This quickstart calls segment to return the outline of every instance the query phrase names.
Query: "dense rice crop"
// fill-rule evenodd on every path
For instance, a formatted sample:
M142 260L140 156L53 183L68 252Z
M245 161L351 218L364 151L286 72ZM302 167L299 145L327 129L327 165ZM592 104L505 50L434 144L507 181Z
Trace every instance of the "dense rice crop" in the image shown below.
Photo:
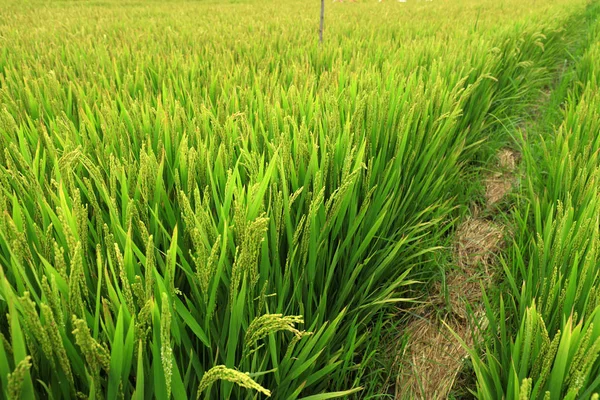
M600 135L600 94L598 86L600 49L598 38L600 34L596 6L591 13L586 42L591 44L565 78L566 94L561 118L548 135L540 135L537 146L523 146L526 157L526 183L521 204L514 214L518 233L504 269L512 292L507 303L501 303L498 324L504 329L489 344L487 361L477 359L479 396L483 398L587 399L600 390L600 302L599 291L600 199L598 191ZM520 327L514 336L504 321L506 317ZM491 308L487 314L496 319Z
M583 0L536 1L535 7L518 0L501 2L468 0L379 5L372 2L327 8L324 44L317 43L319 2L285 1L112 2L65 1L16 3L3 0L0 9L0 386L2 396L14 398L237 398L320 399L378 394L380 338L395 306L407 302L418 283L429 280L440 270L435 257L460 211L466 170L486 159L489 148L509 139L496 128L529 104L565 57L586 5ZM598 121L592 106L576 106L596 99L593 61L598 50L591 50L579 71L589 88L576 94L564 126L546 148L547 164L572 163L556 170L556 184L534 206L536 233L522 243L533 250L558 247L561 251L532 255L549 280L557 272L547 295L531 307L539 293L515 286L515 311L529 332L544 321L551 337L562 328L560 352L595 347L596 329L567 313L575 305L579 317L594 313L587 293L594 293L597 225L594 148L587 148L598 124L577 130L583 120ZM506 338L499 359L479 359L478 380L489 361L492 390L481 387L482 398L492 398L519 387L526 375L512 373L511 349ZM558 226L568 233L573 225L583 230L565 240L542 228ZM526 265L510 277L534 282ZM581 261L581 267L558 271L565 258ZM574 379L571 375L552 395L559 398ZM542 178L531 173L532 199ZM536 352L543 348L545 336L536 335ZM524 216L522 233L532 224ZM571 341L576 335L585 345Z

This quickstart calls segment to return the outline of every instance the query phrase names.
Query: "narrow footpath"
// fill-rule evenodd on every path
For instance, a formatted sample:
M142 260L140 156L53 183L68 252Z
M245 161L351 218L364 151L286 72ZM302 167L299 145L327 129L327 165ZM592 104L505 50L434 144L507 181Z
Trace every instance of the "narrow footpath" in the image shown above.
M468 353L450 330L457 334L471 348L479 332L485 328L486 322L482 299L482 289L493 281L498 255L502 249L507 228L496 221L502 218L495 218L501 209L496 207L506 196L518 182L516 171L520 157L518 153L505 147L497 153L495 164L485 178L485 211L473 204L471 215L464 219L455 233L453 253L455 268L447 274L445 291L438 285L431 294L431 301L415 313L420 317L413 319L407 329L409 340L405 353L401 358L405 360L397 385L396 398L446 399L452 389ZM435 311L445 306L449 310L442 320Z

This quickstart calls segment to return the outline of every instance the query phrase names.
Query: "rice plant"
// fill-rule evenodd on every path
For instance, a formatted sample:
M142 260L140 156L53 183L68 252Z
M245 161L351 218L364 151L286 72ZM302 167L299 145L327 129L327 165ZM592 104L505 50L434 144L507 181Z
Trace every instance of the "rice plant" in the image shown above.
M479 398L582 399L597 398L600 387L600 332L598 328L600 305L598 294L599 224L600 213L598 191L600 165L598 157L599 107L597 68L592 60L599 56L597 41L599 24L594 20L599 8L595 5L588 8L589 31L584 31L585 41L591 45L583 55L577 58L573 71L565 77L571 81L562 112L562 120L551 136L535 138L537 146L523 145L526 163L526 184L519 209L514 214L517 232L512 251L505 261L504 268L511 292L500 302L498 314L492 302L488 303L488 315L499 331L493 332L483 358L475 353ZM513 323L518 329L513 333Z
M584 0L541 1L534 9L518 0L441 2L329 7L326 37L320 46L317 33L319 4L298 1L198 2L3 2L0 12L0 393L7 398L237 398L320 399L369 396L377 392L377 382L371 379L383 317L396 305L411 301L409 289L432 276L437 268L434 256L455 221L461 173L479 159L485 140L504 140L489 133L546 82L566 52L570 33L583 18ZM578 257L586 288L596 283L591 259L596 253L595 243L565 242L550 232L538 244L561 250L557 258L543 261L550 271L565 257ZM593 212L569 209L590 197L593 188L579 168L587 162L576 158L569 173L578 174L577 195L565 201L556 218L568 231L575 216L587 230L577 240L591 239ZM587 337L597 332L588 324L560 313L540 313L545 320L563 326L564 348L595 348ZM578 306L579 316L596 314L573 277L565 295L558 286L537 307ZM561 285L574 273L561 274L547 285ZM541 323L531 308L530 326ZM567 135L563 146L578 146Z

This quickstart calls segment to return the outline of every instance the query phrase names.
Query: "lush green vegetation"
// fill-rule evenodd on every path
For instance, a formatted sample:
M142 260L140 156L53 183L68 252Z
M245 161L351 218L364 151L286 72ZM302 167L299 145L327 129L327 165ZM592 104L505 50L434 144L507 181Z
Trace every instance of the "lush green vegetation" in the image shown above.
M589 11L589 31L584 31L583 43L591 43L590 49L580 48L584 53L563 79L562 90L556 91L555 98L563 100L562 116L557 117L547 112L541 123L540 135L533 135L521 144L525 157L525 181L519 206L513 215L516 225L514 243L504 263L507 282L512 291L498 306L491 302L487 314L502 331L489 342L485 361L476 356L478 373L478 391L481 398L588 399L600 390L600 303L599 289L600 199L598 191L600 174L600 94L598 86L600 50L600 25L597 20L597 6Z
M465 0L399 4L367 2L327 7L324 44L318 45L319 2L293 1L104 2L64 1L18 3L2 0L0 10L0 365L0 392L7 398L243 398L314 399L380 396L382 336L403 305L446 267L437 257L465 206L465 176L488 159L492 150L511 138L499 128L536 100L539 90L551 83L578 37L587 14L585 0L538 0L534 6L521 1ZM600 352L596 288L599 202L595 180L598 175L598 45L589 50L577 66L567 105L562 126L537 148L524 147L528 182L515 215L519 227L513 251L505 259L506 278L514 292L500 305L489 303L490 326L501 327L500 336L488 335L487 357L473 353L481 398L516 398L530 385L540 397L549 389L554 397L590 395L596 389L599 364L584 357ZM552 368L549 380L539 371Z

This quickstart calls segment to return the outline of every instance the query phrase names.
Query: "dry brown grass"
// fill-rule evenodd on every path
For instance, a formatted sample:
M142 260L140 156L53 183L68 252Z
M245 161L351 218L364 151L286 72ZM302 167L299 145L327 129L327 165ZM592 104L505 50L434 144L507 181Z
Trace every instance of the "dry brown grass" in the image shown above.
M443 321L470 347L473 343L473 335L477 335L478 327L485 323L481 309L482 287L488 285L493 275L490 268L502 246L504 234L502 227L489 221L475 218L467 218L457 231L455 245L455 259L457 268L448 275L446 283L447 299L440 285L435 287L427 306L422 306L420 312L421 318L414 319L406 329L410 336L409 342L401 359L405 360L398 378L396 398L446 399L460 371L467 352L446 326L439 321L434 311L445 306L449 310ZM476 314L476 322L469 318L469 309Z
M502 149L498 154L498 161L497 165L498 171L488 175L485 180L485 184L486 190L485 195L487 206L490 207L502 200L511 190L515 183L516 177L514 171L521 155L509 149Z
M429 317L417 320L409 327L414 338L403 356L405 364L401 374L398 378L396 398L403 399L410 398L433 399L445 399L452 388L463 361L467 354L464 348L459 345L450 331L443 325L439 324L436 318ZM469 346L473 344L468 324L458 323L451 323L452 330L462 338Z
M452 333L450 329L470 348L474 343L474 337L486 323L482 304L482 288L490 284L493 278L493 268L497 255L501 251L505 234L502 226L487 220L475 217L468 217L459 227L455 234L454 253L456 268L447 275L445 292L438 284L433 290L426 305L420 307L415 311L420 317L413 320L407 327L409 338L403 354L398 359L403 360L397 380L395 398L400 399L444 399L448 397L468 353ZM497 172L485 179L487 208L501 200L511 190L515 180L515 170L519 160L519 154L505 148L498 153ZM439 318L435 311L442 309L448 310L443 318Z
M517 164L520 160L520 155L514 151L509 149L503 149L499 151L497 156L498 160L498 166L503 169L514 171L516 168Z
M487 204L489 206L496 204L503 199L506 194L510 191L512 187L512 181L507 181L505 176L501 173L497 173L487 178L485 183L486 189L485 195Z

